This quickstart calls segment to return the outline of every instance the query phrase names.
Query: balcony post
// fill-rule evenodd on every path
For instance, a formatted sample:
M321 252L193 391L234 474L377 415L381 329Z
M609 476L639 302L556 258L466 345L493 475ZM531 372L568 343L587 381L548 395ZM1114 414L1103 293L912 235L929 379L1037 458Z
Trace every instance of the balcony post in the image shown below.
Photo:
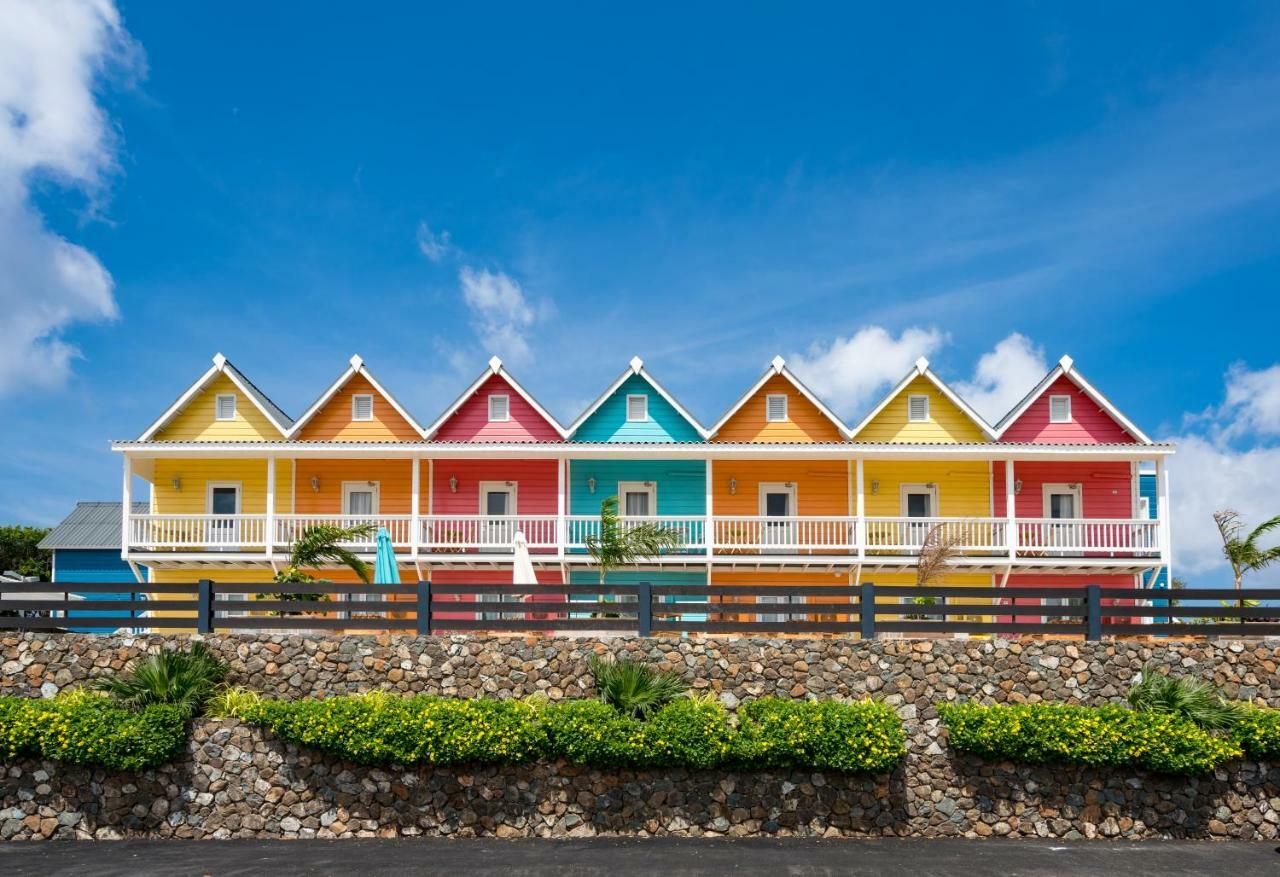
M127 452L123 454L122 507L121 552L122 559L127 560L129 555L132 507L132 490L133 470L131 457Z
M712 559L714 539L713 534L714 530L713 515L713 461L709 456L706 460L705 477L705 498L703 538L705 543L705 555L709 563Z
M410 543L411 557L415 562L418 558L421 539L420 508L420 460L419 456L412 456L411 461L411 520Z
M1014 461L1007 458L1004 462L1005 478L1006 513L1006 541L1009 561L1016 561L1018 545L1015 509L1016 505L1014 468Z
M276 489L276 457L268 456L266 462L266 487L264 535L264 552L268 559L272 557L275 541L275 521L276 505L275 501Z
M1156 458L1157 497L1157 516L1158 520L1157 535L1160 545L1160 557L1166 573L1166 587L1172 589L1172 565L1170 489L1168 467L1161 458Z
M856 489L855 495L856 505L855 538L857 549L857 554L860 560L865 559L866 555L867 534L865 517L864 464L863 458L859 457L855 461Z
M567 532L566 510L567 472L567 460L562 457L557 460L557 515L555 529L555 534L557 557L563 561L566 552Z

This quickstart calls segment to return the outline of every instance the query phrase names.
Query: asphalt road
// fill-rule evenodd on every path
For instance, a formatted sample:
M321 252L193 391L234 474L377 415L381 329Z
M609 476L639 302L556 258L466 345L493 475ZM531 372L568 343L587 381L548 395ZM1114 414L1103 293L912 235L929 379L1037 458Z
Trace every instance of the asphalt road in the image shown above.
M1175 841L1119 842L894 839L850 840L751 839L747 840L598 838L583 840L448 840L442 839L262 841L77 841L0 843L0 874L91 877L110 875L314 875L357 874L363 877L420 873L472 877L497 874L630 877L658 874L668 877L717 874L752 875L911 875L915 877L1007 877L1105 875L1176 877L1180 875L1280 875L1280 854L1275 843Z

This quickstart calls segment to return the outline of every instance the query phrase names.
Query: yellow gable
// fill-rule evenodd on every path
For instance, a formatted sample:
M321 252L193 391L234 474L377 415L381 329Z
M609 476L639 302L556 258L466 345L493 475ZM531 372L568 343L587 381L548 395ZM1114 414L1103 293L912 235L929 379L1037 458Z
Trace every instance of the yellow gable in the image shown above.
M193 398L152 439L159 441L273 441L282 439L280 431L259 409L251 399L234 384L226 374L219 374L212 382ZM216 400L218 395L235 395L235 418L223 421L216 418Z
M853 437L853 441L910 443L919 442L950 443L983 442L987 440L981 428L930 381L923 376L919 376L904 388L867 424ZM908 418L909 396L924 395L929 399L928 420L921 422L910 422Z
M774 375L723 425L713 440L725 442L841 442L843 437L835 425L793 384L782 375ZM766 416L767 396L781 393L787 397L787 417L786 421L768 422Z

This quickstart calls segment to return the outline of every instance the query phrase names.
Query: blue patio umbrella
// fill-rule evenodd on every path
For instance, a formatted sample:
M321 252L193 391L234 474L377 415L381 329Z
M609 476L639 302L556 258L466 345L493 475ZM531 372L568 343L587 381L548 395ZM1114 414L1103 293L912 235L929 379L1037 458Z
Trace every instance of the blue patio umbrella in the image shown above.
M400 584L400 577L390 535L386 527L380 527L377 533L376 540L376 555L373 584Z

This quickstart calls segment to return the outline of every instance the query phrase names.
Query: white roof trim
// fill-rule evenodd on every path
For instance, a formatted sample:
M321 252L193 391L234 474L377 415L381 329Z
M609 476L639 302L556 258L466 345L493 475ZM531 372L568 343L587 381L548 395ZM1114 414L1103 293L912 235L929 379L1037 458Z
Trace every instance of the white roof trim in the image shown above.
M781 356L775 356L770 365L745 394L739 398L723 416L708 431L707 437L712 438L719 433L728 421L776 375L781 376L790 382L801 395L817 407L819 411L833 423L842 437L849 438L850 432L845 423L792 373Z
M991 440L997 438L993 428L964 400L958 395L929 368L929 361L922 356L916 362L912 370L880 401L876 407L857 424L849 433L851 438L855 437L873 420L903 391L920 376L930 381L940 392L980 428L983 434Z
M460 394L454 401L424 432L424 438L431 439L438 431L479 389L487 381L492 377L500 377L545 420L550 424L562 439L568 439L568 431L506 370L500 358L495 355L490 358L486 368L469 387Z
M1060 377L1065 376L1079 389L1109 415L1114 421L1139 442L1143 444L1153 444L1152 440L1074 368L1073 358L1064 355L1056 366L1009 412L996 424L995 435L997 439L1001 438L1012 424L1018 420L1043 394Z
M365 378L376 392L384 398L400 416L406 420L420 435L424 435L422 427L392 395L384 389L365 366L362 357L353 354L348 367L290 428L286 438L293 439L302 429L338 392L347 383L358 374Z
M212 357L212 365L154 422L139 436L139 441L149 441L162 429L219 375L225 374L228 378L280 432L286 439L290 434L290 424L281 410L268 400L219 352Z
M566 437L571 436L630 378L637 375L643 379L689 423L703 440L709 438L710 433L644 368L643 360L636 355L630 361L626 370L606 388L606 390L568 427Z

